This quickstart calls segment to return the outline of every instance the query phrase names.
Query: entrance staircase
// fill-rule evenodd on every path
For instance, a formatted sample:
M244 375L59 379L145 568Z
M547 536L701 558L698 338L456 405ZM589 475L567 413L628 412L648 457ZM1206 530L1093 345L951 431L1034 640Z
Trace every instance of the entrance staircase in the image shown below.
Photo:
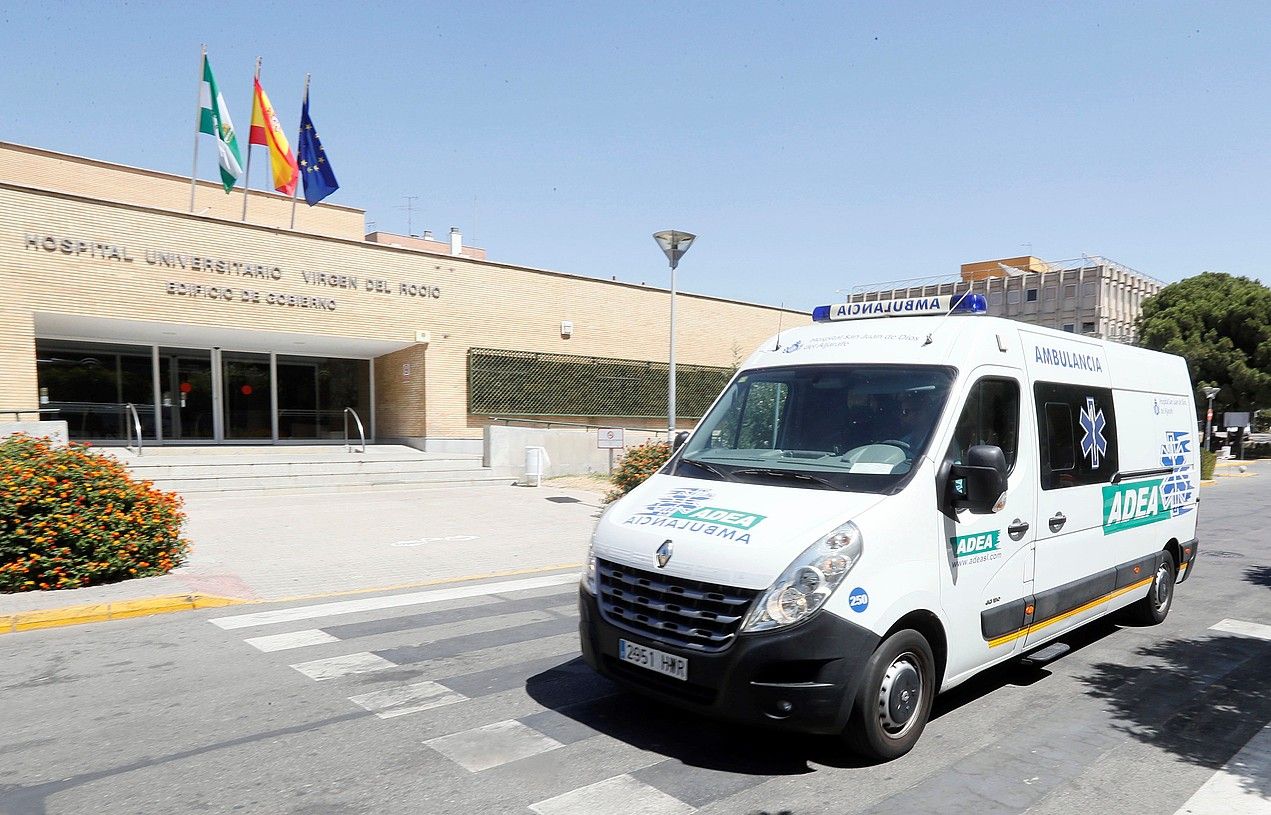
M472 454L430 453L399 445L367 445L365 452L347 452L343 445L282 446L148 447L141 455L119 448L98 450L125 463L136 478L153 481L156 487L184 494L277 491L303 492L380 490L465 485L508 485L514 477L483 466L481 456Z

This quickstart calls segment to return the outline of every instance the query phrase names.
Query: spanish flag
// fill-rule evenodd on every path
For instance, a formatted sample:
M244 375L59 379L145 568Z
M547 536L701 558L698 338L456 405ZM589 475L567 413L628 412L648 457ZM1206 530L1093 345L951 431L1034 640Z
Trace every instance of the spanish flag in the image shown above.
M249 140L249 144L258 144L267 146L270 154L272 175L276 191L289 195L293 194L298 177L298 165L272 106L257 78L254 82L254 97Z

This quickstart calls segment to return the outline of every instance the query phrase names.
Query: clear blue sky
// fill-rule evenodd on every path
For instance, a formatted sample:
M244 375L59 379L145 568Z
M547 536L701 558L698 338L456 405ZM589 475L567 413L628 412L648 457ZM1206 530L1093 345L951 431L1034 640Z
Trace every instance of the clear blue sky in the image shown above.
M665 227L697 232L701 238L681 264L682 289L803 308L840 298L834 290L874 281L956 272L961 262L1030 253L1052 260L1099 253L1167 281L1212 269L1271 280L1271 112L1271 51L1265 40L1271 13L1265 3L577 3L43 3L9 3L0 13L0 139L179 173L190 171L199 46L204 42L238 129L247 132L253 59L263 56L262 83L293 132L305 73L313 73L312 115L343 187L329 200L364 208L374 228L405 233L404 195L417 195L414 230L460 228L499 261L665 286L667 267L650 234ZM209 138L200 153L200 177L216 179L215 151ZM265 186L264 161L254 161L254 186Z

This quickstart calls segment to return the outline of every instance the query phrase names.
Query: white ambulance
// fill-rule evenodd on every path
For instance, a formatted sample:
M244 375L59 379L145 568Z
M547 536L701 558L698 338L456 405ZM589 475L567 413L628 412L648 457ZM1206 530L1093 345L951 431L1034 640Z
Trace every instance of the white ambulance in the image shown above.
M854 749L880 760L901 756L913 746L927 722L934 696L997 663L1032 652L1066 631L1124 607L1144 624L1162 621L1195 560L1199 473L1196 411L1185 361L1178 357L987 316L983 296L969 294L819 307L812 325L786 330L754 353L664 468L606 510L594 534L580 593L582 654L597 672L658 699L720 718L819 733L842 733Z

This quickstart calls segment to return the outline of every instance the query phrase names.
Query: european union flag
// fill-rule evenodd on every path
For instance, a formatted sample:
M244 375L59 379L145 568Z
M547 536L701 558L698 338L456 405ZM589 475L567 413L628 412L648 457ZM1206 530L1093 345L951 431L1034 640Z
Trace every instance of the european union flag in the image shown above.
M315 205L340 187L326 156L309 114L309 101L307 91L303 103L298 149L298 162L304 189L304 196L309 207Z

